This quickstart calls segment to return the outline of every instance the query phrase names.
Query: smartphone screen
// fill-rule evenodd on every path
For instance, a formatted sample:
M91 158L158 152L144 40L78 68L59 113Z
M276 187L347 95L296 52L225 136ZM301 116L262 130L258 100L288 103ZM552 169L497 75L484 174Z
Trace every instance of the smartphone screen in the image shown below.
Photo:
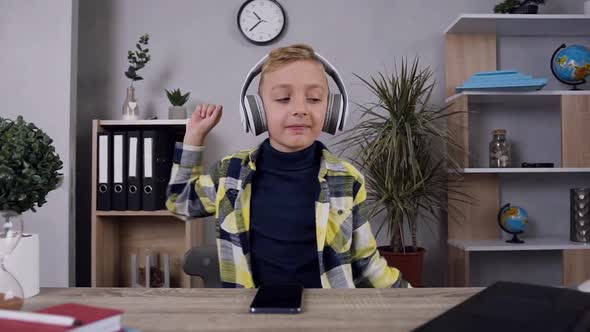
M276 285L264 285L260 286L250 306L250 313L297 313L301 312L301 307L303 287L301 284L278 284Z

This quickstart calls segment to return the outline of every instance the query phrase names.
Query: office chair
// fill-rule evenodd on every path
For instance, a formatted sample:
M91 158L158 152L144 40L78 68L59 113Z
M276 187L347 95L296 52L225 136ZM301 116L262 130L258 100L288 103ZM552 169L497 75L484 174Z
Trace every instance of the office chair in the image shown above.
M183 269L186 274L193 276L198 276L202 278L204 282L204 287L209 288L220 288L221 286L220 272L216 245L208 245L210 246L194 247L186 252L184 260Z

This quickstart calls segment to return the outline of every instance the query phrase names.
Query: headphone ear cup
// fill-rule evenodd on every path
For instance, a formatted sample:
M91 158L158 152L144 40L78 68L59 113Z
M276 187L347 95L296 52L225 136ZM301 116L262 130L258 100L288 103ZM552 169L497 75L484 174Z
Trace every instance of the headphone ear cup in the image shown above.
M267 131L267 127L266 116L263 102L261 97L257 92L254 96L256 101L258 113L259 122L258 126L259 130L256 131L256 135L262 134L263 133Z
M252 95L246 95L245 102L248 114L248 124L250 129L255 135L259 135L266 131L266 121L265 117L264 108L262 101L258 94Z
M244 98L243 102L244 106L244 113L246 125L246 132L253 132L254 130L253 118L252 113L253 113L253 109L256 109L256 105L254 97L250 95L245 95Z
M326 115L324 125L323 131L331 134L335 134L338 127L339 122L340 112L341 98L339 94L330 93L328 97L328 102Z
M346 117L346 111L344 107L344 103L343 96L342 94L334 94L333 99L334 97L333 108L333 112L337 113L337 126L335 130L336 131L343 131L345 123Z

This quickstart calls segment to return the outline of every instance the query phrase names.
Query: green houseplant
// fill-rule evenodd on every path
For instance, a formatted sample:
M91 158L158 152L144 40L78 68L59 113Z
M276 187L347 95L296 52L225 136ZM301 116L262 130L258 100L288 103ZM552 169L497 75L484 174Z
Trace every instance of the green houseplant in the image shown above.
M358 104L361 118L353 128L343 134L343 138L336 144L342 148L355 150L359 153L352 159L364 175L367 192L367 200L363 210L369 220L379 216L384 219L377 232L387 228L390 245L378 248L390 265L398 267L410 283L421 287L422 263L424 250L417 245L418 220L441 221L441 213L448 211L447 193L454 190L454 184L449 178L449 172L457 171L459 166L444 145L460 150L443 122L456 113L449 111L449 106L441 107L431 105L430 101L435 85L432 79L432 71L428 68L420 69L418 58L411 64L402 59L400 70L391 75L379 74L368 79L357 76L378 100L364 105Z
M4 260L16 246L20 239L23 231L23 227L21 213L31 210L35 213L36 207L40 207L46 203L47 194L59 185L61 178L59 171L63 164L55 150L52 139L32 123L28 123L19 115L15 121L0 117L0 222L2 226L0 230L0 309L20 309L23 303L23 290L18 282L4 267Z
M494 13L502 13L525 14L536 14L538 11L538 6L545 4L545 0L506 0L494 6Z
M126 77L132 80L132 85L134 81L143 80L143 77L139 76L137 72L145 67L148 62L150 61L149 48L143 48L148 45L149 39L149 34L145 34L140 37L138 42L136 45L136 51L128 50L128 57L129 65L128 69L125 73Z
M138 43L136 43L136 50L129 50L127 57L129 63L129 67L124 73L127 78L131 80L131 85L127 88L127 92L122 111L124 120L135 120L139 118L139 108L135 93L135 89L132 82L143 80L143 77L138 75L138 72L144 68L150 60L151 58L149 54L149 48L146 47L149 41L149 34L144 34L139 39Z
M184 105L188 100L190 95L190 91L184 94L178 89L170 91L165 89L167 97L172 106L169 107L169 119L184 119L187 115L187 111Z

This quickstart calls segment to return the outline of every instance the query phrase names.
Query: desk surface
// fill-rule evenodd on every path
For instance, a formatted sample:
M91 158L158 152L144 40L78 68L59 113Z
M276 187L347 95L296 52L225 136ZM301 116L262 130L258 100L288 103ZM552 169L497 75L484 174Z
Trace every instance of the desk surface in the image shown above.
M122 318L124 326L137 329L143 332L156 331L235 331L239 330L260 331L361 331L410 331L481 290L476 288L382 289L313 289L304 291L303 313L294 315L257 315L248 313L248 307L255 293L252 289L158 289L120 288L80 288L58 289L47 288L42 290L41 294L25 301L24 311L35 310L62 303L71 302L97 306L121 309L126 311Z

